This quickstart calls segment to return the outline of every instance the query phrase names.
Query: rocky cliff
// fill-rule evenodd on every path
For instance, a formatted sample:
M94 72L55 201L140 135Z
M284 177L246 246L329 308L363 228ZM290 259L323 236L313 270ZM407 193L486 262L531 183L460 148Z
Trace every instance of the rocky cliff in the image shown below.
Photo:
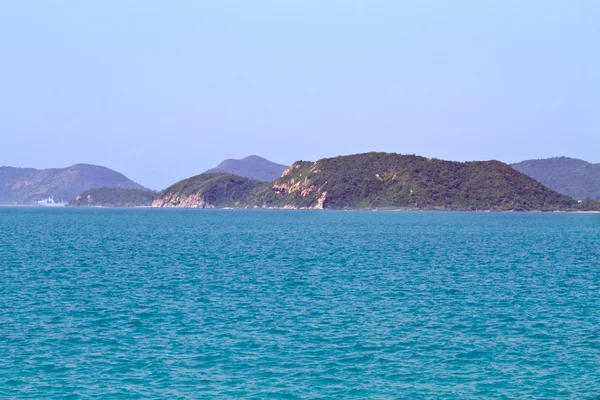
M164 190L152 203L152 207L177 208L204 208L227 207L242 207L247 206L248 201L253 198L252 194L258 188L266 184L265 183L234 175L228 174L219 174L209 173L195 176L181 181Z
M454 162L409 155L402 155L391 153L366 153L324 159L314 162L298 161L291 166L272 185L273 193L281 200L274 200L273 204L281 203L298 208L361 209L376 208L470 210L553 210L573 207L575 202L568 197L557 193L499 161L465 162Z
M573 209L577 206L574 200L551 190L529 177L498 161L466 162L453 162L408 155L389 153L366 153L324 159L314 162L298 161L285 170L281 177L269 183L262 182L228 174L203 174L181 181L167 189L153 202L153 207L179 207L202 208L225 207L255 208L316 209L390 209L485 210L560 210Z

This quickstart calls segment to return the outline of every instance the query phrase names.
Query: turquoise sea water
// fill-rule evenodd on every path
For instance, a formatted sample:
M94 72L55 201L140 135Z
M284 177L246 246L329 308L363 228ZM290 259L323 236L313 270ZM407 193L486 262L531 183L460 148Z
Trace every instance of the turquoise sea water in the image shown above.
M58 209L0 208L0 398L65 398L381 398L597 398L600 394L600 214L584 214L361 212Z

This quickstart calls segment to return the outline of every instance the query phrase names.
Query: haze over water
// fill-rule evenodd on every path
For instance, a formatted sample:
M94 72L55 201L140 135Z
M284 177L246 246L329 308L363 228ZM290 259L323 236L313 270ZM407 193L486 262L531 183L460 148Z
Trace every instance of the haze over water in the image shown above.
M0 219L0 397L37 398L328 398L589 398L600 393L600 214L359 212L70 209L1 208Z

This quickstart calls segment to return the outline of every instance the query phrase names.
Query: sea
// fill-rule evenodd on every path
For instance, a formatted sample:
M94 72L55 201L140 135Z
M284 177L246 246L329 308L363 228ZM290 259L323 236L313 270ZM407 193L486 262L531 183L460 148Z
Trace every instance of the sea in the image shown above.
M0 398L34 399L600 399L600 214L239 210L4 208L0 208Z

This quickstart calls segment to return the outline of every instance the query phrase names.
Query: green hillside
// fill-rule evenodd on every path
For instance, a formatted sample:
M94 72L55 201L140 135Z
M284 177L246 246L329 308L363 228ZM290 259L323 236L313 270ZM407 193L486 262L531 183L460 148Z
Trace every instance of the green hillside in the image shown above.
M317 207L321 203L324 208L341 209L397 208L467 210L554 210L574 207L574 201L566 196L557 193L499 161L465 162L454 162L409 155L402 155L390 153L367 153L323 159L316 162L298 162L292 165L285 175L274 182L274 190L285 199L286 204L302 207Z
M287 167L284 165L275 163L259 156L251 155L240 160L232 159L228 159L222 162L216 167L205 172L205 173L225 173L237 175L255 180L264 181L271 181L279 177Z
M292 208L363 209L404 209L475 210L564 210L577 208L576 202L568 197L552 191L533 179L498 161L468 162L453 162L408 155L389 153L367 153L323 159L315 162L299 161L295 163L284 172L283 176L270 183L266 183L228 174L202 174L179 182L165 190L152 205L156 207L269 207Z
M69 202L84 191L94 188L113 187L144 190L147 189L129 179L122 174L105 167L87 164L78 164L65 168L37 169L29 168L0 167L0 204L30 204L36 201L52 196L57 201Z
M67 205L73 207L90 207L94 206L107 207L130 207L151 206L153 201L156 197L157 193L152 191L146 190L119 188L101 188L97 189L91 189L84 192L79 195Z
M575 199L583 200L587 198L600 200L600 164L594 164L582 160L565 157L557 157L548 159L530 160L524 161L516 164L512 164L512 167L525 174L537 180L548 187L558 192L569 196Z
M164 190L152 204L156 207L177 207L200 208L227 207L242 207L251 203L253 199L252 193L262 186L268 186L270 184L230 174L224 174L206 173L182 180Z

